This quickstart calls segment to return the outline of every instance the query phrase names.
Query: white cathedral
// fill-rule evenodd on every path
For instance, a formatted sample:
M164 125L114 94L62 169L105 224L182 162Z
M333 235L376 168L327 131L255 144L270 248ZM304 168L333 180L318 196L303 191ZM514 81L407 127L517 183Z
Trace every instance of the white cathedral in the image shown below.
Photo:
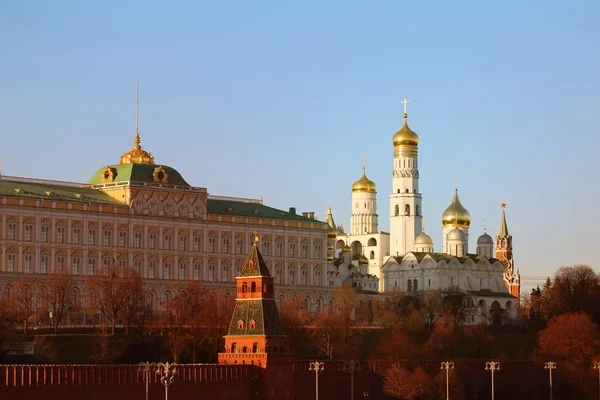
M478 238L475 253L470 253L468 243L471 220L469 212L460 202L457 187L452 201L442 215L441 222L443 229L441 252L436 252L432 238L424 232L423 223L422 195L419 190L418 152L419 136L408 127L405 99L404 126L393 136L394 160L392 192L389 197L390 217L390 233L382 232L378 226L376 183L367 178L364 162L362 177L352 185L352 213L350 217L350 232L345 232L343 226L335 224L330 205L326 213L326 220L330 228L328 249L331 253L332 270L329 279L339 278L340 282L330 281L330 285L337 285L342 281L352 281L353 285L367 291L375 287L377 291L386 293L397 291L408 293L429 289L460 291L468 294L468 300L475 310L470 318L474 323L486 321L497 311L509 318L515 318L520 288L520 274L514 267L512 253L512 237L508 232L505 214L505 204L502 204L501 229L495 240L485 232Z

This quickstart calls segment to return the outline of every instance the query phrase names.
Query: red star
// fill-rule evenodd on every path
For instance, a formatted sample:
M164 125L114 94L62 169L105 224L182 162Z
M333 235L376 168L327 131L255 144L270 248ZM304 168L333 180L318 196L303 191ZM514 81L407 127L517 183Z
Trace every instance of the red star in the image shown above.
M501 203L501 207L504 208L506 207L506 203Z

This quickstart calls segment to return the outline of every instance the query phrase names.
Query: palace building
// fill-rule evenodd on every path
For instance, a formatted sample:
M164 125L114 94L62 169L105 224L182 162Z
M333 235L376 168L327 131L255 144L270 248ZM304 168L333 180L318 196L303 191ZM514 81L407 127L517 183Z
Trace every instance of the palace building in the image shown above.
M260 236L261 251L268 263L281 300L302 293L303 304L315 313L329 303L332 292L340 282L332 286L327 278L328 266L328 227L326 223L316 220L313 213L298 214L293 207L286 211L269 207L260 200L214 196L205 188L190 185L175 168L155 162L154 156L142 148L137 125L133 148L121 156L119 162L99 168L86 184L4 176L0 177L0 289L5 296L14 296L15 282L27 280L38 296L39 320L45 320L48 312L43 281L45 276L57 271L69 272L73 276L75 296L81 304L82 314L69 316L70 323L85 323L98 318L88 303L88 279L107 267L133 267L142 278L149 294L148 299L153 310L160 311L163 303L174 295L177 286L186 281L199 281L204 286L220 293L232 302L235 297L235 278L241 271L248 253L254 244L254 231Z

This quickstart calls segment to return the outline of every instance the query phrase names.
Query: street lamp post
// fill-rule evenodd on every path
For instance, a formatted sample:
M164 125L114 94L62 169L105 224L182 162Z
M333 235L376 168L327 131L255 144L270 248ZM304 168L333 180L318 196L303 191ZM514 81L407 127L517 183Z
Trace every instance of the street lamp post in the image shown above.
M557 368L556 363L557 362L545 362L545 366L544 368L549 370L549 374L550 394L550 400L554 399L553 398L552 376L552 370Z
M599 397L598 395L599 400L600 400L600 362L596 362L598 361L594 362L593 369L598 370L598 379L599 393Z
M359 361L353 360L345 360L343 363L343 370L344 372L348 372L350 373L351 381L351 391L350 400L354 400L354 392L353 375L355 371L359 371L361 370Z
M169 361L165 363L156 363L157 370L156 372L161 376L160 381L165 388L165 400L168 400L168 390L169 386L173 383L175 376L177 372L177 364L175 363L170 364Z
M319 372L320 372L324 370L324 362L315 361L309 363L309 370L311 371L315 371L316 387L316 395L315 400L318 400L319 388L318 382L318 378Z
M494 400L494 371L499 371L500 369L500 362L490 361L492 362L486 362L485 370L487 370L491 371L491 399Z
M439 368L446 371L446 400L449 400L449 370L454 369L454 362L450 362L446 361L448 362L441 362L441 367Z
M144 373L144 377L146 388L146 400L148 400L149 392L149 388L150 372L152 372L152 370L156 369L156 363L145 362L140 362L138 365L138 371L143 371Z

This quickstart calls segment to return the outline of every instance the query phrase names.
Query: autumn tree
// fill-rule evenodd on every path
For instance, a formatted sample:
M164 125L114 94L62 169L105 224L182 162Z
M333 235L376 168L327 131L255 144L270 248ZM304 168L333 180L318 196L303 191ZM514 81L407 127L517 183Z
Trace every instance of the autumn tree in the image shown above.
M307 311L301 305L298 296L294 296L278 303L278 311L283 330L288 338L291 350L297 354L311 354L310 341L308 335L306 320L308 320Z
M554 361L560 366L561 370L566 372L570 381L579 381L590 369L590 360L600 354L600 339L597 327L588 315L582 312L559 315L552 319L545 330L541 331L538 336L538 342L537 353L542 359Z
M411 371L406 367L398 363L394 363L385 373L383 389L385 393L395 398L406 400L418 400L433 399L436 393L436 386L432 377L428 375L423 368L417 367Z
M117 322L126 305L128 296L128 289L127 280L125 276L127 268L121 269L117 267L110 267L100 271L100 274L93 277L90 281L90 287L95 295L92 300L95 308L101 313L104 322L110 325L112 335L114 335Z
M18 280L15 284L15 305L17 317L23 324L23 331L24 335L28 334L29 319L35 314L37 309L36 290L35 282L27 280Z
M17 335L13 321L13 308L11 304L11 299L3 295L0 295L0 362L2 361L10 349L9 344L14 341Z
M146 308L145 290L144 289L142 280L136 271L132 268L126 268L123 272L123 284L125 287L126 298L123 306L123 310L122 314L125 325L125 333L128 334L132 325L137 322L141 325L143 322L143 314Z
M58 328L67 312L70 312L73 308L74 300L73 302L72 280L71 275L63 271L51 274L48 274L44 280L44 284L47 288L47 297L51 312L54 326L54 333L57 334Z
M210 354L210 358L215 359L219 351L224 345L224 341L223 337L227 334L233 311L234 304L229 295L224 292L213 292L209 293L203 293L200 298L200 311L196 316L201 320L196 324L202 327L202 337L208 346Z
M596 322L600 322L600 280L598 275L591 267L584 265L577 265L570 267L562 267L558 269L551 285L542 291L543 300L542 307L545 318L549 320L553 317L562 314L582 311L589 314Z
M328 357L332 358L335 353L335 358L354 358L359 356L359 347L362 337L363 331L357 328L357 323L355 319L355 314L358 303L356 292L352 287L344 287L337 290L333 296L333 307L325 310L313 320L310 334L317 345Z

